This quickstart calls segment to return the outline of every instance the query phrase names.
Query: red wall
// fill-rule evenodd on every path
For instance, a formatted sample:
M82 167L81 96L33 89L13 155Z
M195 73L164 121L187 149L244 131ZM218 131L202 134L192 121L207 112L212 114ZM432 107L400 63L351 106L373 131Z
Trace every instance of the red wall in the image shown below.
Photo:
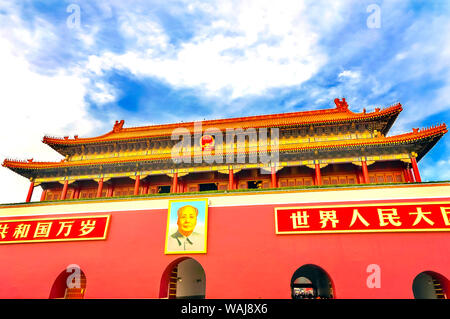
M189 255L202 264L206 274L206 298L290 298L290 281L295 270L305 264L314 264L324 269L331 278L336 298L413 298L412 283L415 276L424 271L433 271L450 279L450 237L448 232L408 233L321 234L307 235L276 235L274 227L274 205L244 207L209 207L208 254ZM167 215L167 210L112 212L108 238L104 241L90 241L18 244L0 245L0 298L48 298L55 279L70 264L78 264L86 276L87 282L85 298L158 298L162 274L170 263L185 255L164 255L164 246ZM369 264L378 264L381 268L381 288L368 288L366 282L368 275L366 269Z

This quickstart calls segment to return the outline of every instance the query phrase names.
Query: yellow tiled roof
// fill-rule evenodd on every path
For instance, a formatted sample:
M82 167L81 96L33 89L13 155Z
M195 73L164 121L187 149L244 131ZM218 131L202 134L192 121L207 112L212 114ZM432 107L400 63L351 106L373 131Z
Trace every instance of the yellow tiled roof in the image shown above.
M316 110L312 111L296 112L268 115L254 116L224 119L203 121L201 123L203 131L214 128L224 132L227 129L238 129L291 126L298 125L337 123L345 121L358 121L376 118L391 114L398 114L402 109L401 103L399 103L381 110L378 107L374 112L366 113L365 111L361 113L355 113L349 110L347 105L344 100L345 106L340 105L333 109ZM194 122L179 123L147 126L123 128L124 120L119 122L117 120L113 130L103 135L97 137L83 138L76 136L72 139L68 137L60 138L45 136L43 142L50 145L78 145L94 143L126 140L152 137L171 136L175 128L185 128L194 134Z

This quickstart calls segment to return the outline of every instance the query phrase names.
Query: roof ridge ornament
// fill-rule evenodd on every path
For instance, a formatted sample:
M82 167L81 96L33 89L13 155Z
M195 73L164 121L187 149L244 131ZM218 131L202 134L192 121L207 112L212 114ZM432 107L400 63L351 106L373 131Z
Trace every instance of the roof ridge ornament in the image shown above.
M348 105L344 97L341 101L339 98L335 98L334 101L335 105L336 103L336 108L341 111L349 110L348 109Z
M124 124L124 120L121 120L120 122L116 120L114 125L113 130L115 132L120 132L122 129Z

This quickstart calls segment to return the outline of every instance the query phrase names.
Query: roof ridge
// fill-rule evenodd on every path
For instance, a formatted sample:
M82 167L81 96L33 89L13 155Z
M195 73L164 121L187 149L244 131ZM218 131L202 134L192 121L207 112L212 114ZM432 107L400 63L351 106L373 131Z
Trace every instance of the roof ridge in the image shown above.
M58 137L44 136L42 142L48 144L56 143L66 141L70 143L79 140L80 143L104 138L114 134L115 133L123 133L144 132L148 130L167 129L183 126L188 127L195 125L195 123L201 122L203 126L210 126L216 124L236 123L237 122L261 120L271 120L283 118L292 118L311 115L330 114L346 114L351 115L349 119L368 116L377 116L385 114L389 114L389 111L402 110L401 104L399 102L382 109L377 108L372 112L366 113L365 109L361 112L357 113L350 110L347 103L343 97L342 101L338 99L335 99L336 108L292 112L261 115L241 117L221 119L201 121L180 122L176 123L160 124L123 128L124 120L116 121L112 130L102 135L94 137L80 138L76 134L72 140L67 135L62 138ZM307 121L307 123L318 123L321 121Z

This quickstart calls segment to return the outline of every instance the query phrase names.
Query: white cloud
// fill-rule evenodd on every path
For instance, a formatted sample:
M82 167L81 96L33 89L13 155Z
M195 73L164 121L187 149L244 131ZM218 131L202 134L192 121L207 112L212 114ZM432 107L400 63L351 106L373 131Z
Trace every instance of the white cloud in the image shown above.
M77 29L74 30L76 33L77 38L82 42L85 47L86 48L90 48L95 44L96 38L100 29L99 27L94 25L87 28L86 27L79 30Z
M450 181L450 159L443 159L435 162L429 161L418 164L421 166L420 171L421 177L423 181Z
M194 37L176 47L172 46L169 38L162 27L148 17L144 19L140 13L127 12L122 14L119 10L120 31L127 39L128 48L125 54L114 54L107 52L101 55L90 57L88 68L97 73L114 68L127 70L140 77L156 77L176 87L200 88L205 95L235 98L264 93L267 89L300 85L312 77L327 61L328 57L318 43L320 29L310 21L317 21L302 1L250 1L240 2L218 1L210 5L198 2L191 3L188 8L192 11L201 10L211 15L211 23L196 28ZM339 22L341 6L324 6L319 12L317 8L312 11L321 16L332 14L334 18L320 25L328 29L334 24ZM215 9L212 14L211 5Z
M0 128L0 159L2 163L5 158L34 158L34 160L58 160L62 157L49 147L40 142L45 134L52 134L61 136L70 134L89 135L94 131L95 127L101 125L89 114L84 98L87 92L86 86L88 82L79 69L70 69L58 72L52 75L43 75L35 72L26 58L27 53L33 52L45 35L47 39L53 36L52 29L49 25L41 23L37 25L45 25L46 30L39 27L31 31L20 25L20 20L14 15L10 15L9 27L0 29L0 85L2 93L0 95L0 114L2 121ZM28 190L29 181L3 167L0 170L0 203L24 201ZM39 188L37 188L34 199L39 196ZM16 40L15 36L20 34L22 36ZM9 24L3 20L2 26Z
M116 89L111 85L106 82L95 82L95 83L91 85L89 96L94 102L100 105L110 102L112 102L116 100L118 93Z
M402 126L420 125L423 119L449 109L450 87L450 39L448 35L450 31L450 22L446 14L431 16L425 15L419 18L411 20L411 24L405 29L402 36L403 40L401 51L388 61L384 65L376 74L379 85L373 91L374 95L384 93L385 89L409 83L411 87L416 86L420 89L412 89L406 94L408 98L400 102L405 106L399 121ZM420 86L429 87L421 90ZM397 92L401 94L406 92Z
M360 77L361 76L359 72L355 71L347 70L345 70L340 73L339 72L338 78L348 78L356 80L358 80Z
M120 13L118 18L119 30L126 40L128 45L148 56L159 53L164 50L166 50L169 44L169 39L160 25L151 19L151 15L140 13L125 11Z

